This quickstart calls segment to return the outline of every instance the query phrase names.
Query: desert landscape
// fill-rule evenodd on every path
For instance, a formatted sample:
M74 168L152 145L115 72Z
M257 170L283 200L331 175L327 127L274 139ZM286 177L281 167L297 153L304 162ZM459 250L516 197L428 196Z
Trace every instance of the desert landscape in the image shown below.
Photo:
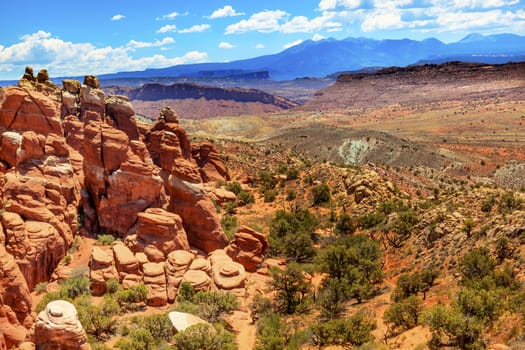
M180 117L170 106L161 108L158 116L137 113L133 107L139 95L160 104L172 102L160 86L153 90L122 88L106 95L95 76L86 76L83 82L65 79L61 88L47 80L46 71L33 78L29 69L16 86L1 89L2 153L2 339L4 347L52 346L69 338L63 348L155 348L164 342L181 349L206 348L214 349L339 348L521 348L523 280L524 166L525 71L521 64L497 65L451 63L341 75L333 85L318 91L304 105L254 90L226 90L214 96L185 95L177 97L189 106L200 103L274 104L280 110L242 115ZM209 331L216 346L204 348L202 336Z
M0 350L325 350L483 350L525 350L525 15L521 1L363 1L325 0L245 2L126 2L45 3L29 0L23 12L16 2L4 2L0 17L3 27L0 42Z

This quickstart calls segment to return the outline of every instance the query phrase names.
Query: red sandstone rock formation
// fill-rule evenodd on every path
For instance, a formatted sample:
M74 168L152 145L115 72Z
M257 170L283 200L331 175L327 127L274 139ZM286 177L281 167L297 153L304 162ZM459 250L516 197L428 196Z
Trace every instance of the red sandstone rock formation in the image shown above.
M208 142L203 142L192 146L192 155L199 167L199 171L201 175L203 182L212 182L230 180L230 178L226 168L213 144Z
M158 171L152 166L144 162L138 155L133 152L126 134L102 122L89 122L84 127L84 138L82 152L84 159L83 168L85 176L85 186L90 195L90 201L93 205L101 232L110 232L125 235L135 223L137 219L137 214L150 207L160 207L165 199L162 179L158 175Z
M235 261L243 265L247 271L256 271L258 267L262 262L265 254L269 247L268 240L266 236L246 226L241 226L233 239L225 249L226 253Z
M31 331L29 338L35 344L37 349L75 350L87 350L91 348L87 340L87 335L79 321L75 307L69 302L62 300L57 300L49 303L44 311L40 312Z

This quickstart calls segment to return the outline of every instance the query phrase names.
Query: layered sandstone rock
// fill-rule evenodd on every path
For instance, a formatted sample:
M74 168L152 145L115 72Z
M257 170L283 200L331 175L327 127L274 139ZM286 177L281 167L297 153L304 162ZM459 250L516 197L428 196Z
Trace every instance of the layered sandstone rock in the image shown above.
M29 290L26 282L14 258L7 252L2 244L0 244L0 306L0 328L3 332L3 336L8 347L19 344L25 337L28 330L22 326L32 321L31 315L31 308L32 302ZM2 235L0 227L0 236Z
M44 311L40 312L35 322L30 338L35 344L37 349L74 350L80 349L83 350L92 349L87 341L87 336L83 328L78 319L77 312L74 306L69 302L62 300L57 300L49 303Z
M244 287L246 278L245 268L240 264L235 262L228 256L224 250L219 249L211 253L209 258L211 262L212 270L212 276L215 283L219 289L228 290L240 289ZM242 292L242 290L237 292Z
M165 261L169 253L175 250L189 250L189 245L186 233L183 227L181 218L177 215L160 208L149 208L144 212L138 214L138 219L136 231L136 238L139 244L150 261L156 262Z
M167 259L165 264L165 268L167 284L167 296L170 303L174 302L177 294L177 291L182 281L184 275L193 261L194 257L190 252L182 250L177 250L168 254Z
M81 86L80 81L76 80L63 80L62 85L63 83L62 95L61 118L71 115L78 118L80 114L80 90Z
M85 182L86 188L90 195L90 200L94 205L100 230L125 235L134 224L137 218L137 214L150 207L160 207L164 200L163 183L155 168L142 161L140 157L133 152L126 134L104 123L98 122L88 122L84 129L84 138L82 152L84 159L83 168L85 175Z
M148 294L146 303L150 306L163 306L167 304L168 299L166 285L167 284L164 266L164 262L160 263L147 263L143 265L144 277L144 283L148 290Z
M140 265L138 260L130 249L125 245L121 243L113 244L112 250L113 249L116 266L119 274L119 279L125 289L131 286L138 284L142 281L142 272L140 269Z
M2 219L2 225L7 236L6 249L15 259L23 274L30 289L36 284L49 279L54 269L73 241L73 236L77 229L77 209L80 199L80 186L69 160L69 149L62 135L58 105L54 100L33 90L7 87L4 91L4 102L0 109L0 127L6 130L1 135L0 160L6 164L6 170L2 177L2 198L8 205Z
M119 279L119 276L115 266L113 252L110 247L104 247L94 246L91 256L90 265L90 278L92 282L91 287L94 295L103 295L106 291L106 282L110 279Z
M226 253L235 261L243 265L247 271L256 271L258 267L262 262L265 254L269 247L269 243L266 236L246 226L241 226L236 233L234 238L225 249Z
M227 238L222 229L215 207L211 201L207 196L202 183L193 183L171 175L169 179L168 187L170 198L169 210L178 214L183 220L183 224L188 236L189 243L194 246L207 252L211 252L217 249L224 248L228 242Z
M133 108L127 97L118 95L107 97L106 102L106 113L113 123L116 128L120 130L124 131L130 140L138 140L139 136L139 133Z
M60 121L59 104L41 93L34 90L12 87L8 87L4 89L5 91L5 100L0 109L0 128L15 130L30 130L40 134L46 135L52 133L62 136L62 129Z
M214 145L209 142L203 142L192 146L192 156L197 163L202 180L205 182L230 181L229 175Z

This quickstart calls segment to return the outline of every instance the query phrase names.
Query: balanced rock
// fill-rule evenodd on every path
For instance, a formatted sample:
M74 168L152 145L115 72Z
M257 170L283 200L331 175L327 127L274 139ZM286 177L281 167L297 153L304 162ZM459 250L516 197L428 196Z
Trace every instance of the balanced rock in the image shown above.
M87 340L87 335L78 319L77 312L73 304L63 300L57 300L49 303L44 311L40 312L35 321L30 338L35 344L37 349L46 349L69 350L77 349L86 350L91 348Z
M266 236L246 226L241 226L236 233L234 238L225 249L226 253L235 261L243 265L247 271L256 271L258 267L262 262L265 254L269 247L268 240Z
M105 102L106 104L106 113L109 118L114 122L114 126L118 129L124 131L130 140L138 140L139 136L139 132L138 130L134 111L131 103L126 96L114 95L107 98Z

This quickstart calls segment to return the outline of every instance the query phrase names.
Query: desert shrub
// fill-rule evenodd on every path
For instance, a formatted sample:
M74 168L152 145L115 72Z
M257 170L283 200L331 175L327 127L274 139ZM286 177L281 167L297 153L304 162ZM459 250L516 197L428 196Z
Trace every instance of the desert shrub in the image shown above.
M305 274L299 267L293 264L289 264L286 270L282 270L278 268L272 268L270 271L272 278L269 283L269 284L275 292L274 305L276 311L283 314L293 314L297 312L305 312L308 306L308 295L310 291L310 286L306 281Z
M288 189L286 192L286 199L287 201L291 201L295 199L296 199L297 195L295 191L291 189Z
M316 298L316 303L321 307L321 317L331 319L337 318L342 315L345 310L345 303L348 299L350 294L350 287L346 281L342 279L328 277L323 281L323 285Z
M118 280L114 278L110 278L112 279L109 279L105 282L106 288L107 293L112 294L113 294L122 289L122 288Z
M121 308L125 311L132 311L136 309L138 303L144 303L147 299L148 289L144 284L140 284L131 287L128 289L119 290L113 294L115 299Z
M262 192L263 192L268 189L272 189L276 187L277 181L269 172L263 170L259 172L258 177L258 182L260 183Z
M238 194L242 191L242 187L240 183L235 181L236 182L231 182L227 184L226 183L225 189L229 191L234 193L236 195L240 195Z
M312 188L313 203L314 205L318 205L329 202L331 197L330 190L329 186L327 184L323 183Z
M312 338L313 343L321 347L332 345L338 345L346 347L353 346L358 346L372 340L373 338L371 331L376 328L375 322L368 317L368 316L361 312L347 318L330 320L325 322L316 323L311 326Z
M282 255L299 262L311 260L315 255L314 243L317 239L316 229L319 221L307 210L300 210L293 213L282 210L278 210L270 223L270 233L269 237L270 245L269 255Z
M239 304L236 296L232 293L212 291L204 292L195 292L191 286L187 283L179 287L179 294L177 298L178 304L176 308L177 311L195 314L211 323L218 322L223 315L232 311L238 308Z
M187 328L187 329L175 335L174 340L174 349L181 350L234 350L238 347L235 342L235 335L219 326L215 327L207 324L197 324Z
M357 235L355 236L348 236L338 240L324 249L320 255L319 260L319 264L322 270L328 274L330 278L337 279L342 283L347 285L346 293L342 295L346 298L356 298L358 302L368 299L376 293L377 289L375 285L382 281L382 273L380 260L382 253L377 242L364 235Z
M468 350L483 349L486 347L483 337L483 324L476 319L467 317L456 308L451 306L446 306L442 304L438 304L423 313L422 319L424 324L428 325L432 334L432 338L429 344L434 348L442 348L445 346L450 346Z
M392 301L398 302L404 299L422 292L424 293L423 298L424 300L426 297L426 293L434 283L435 279L439 276L439 271L433 268L426 268L421 271L410 274L402 274L397 281L396 286L392 294Z
M486 212L486 213L490 212L495 204L495 197L492 195L491 195L482 203L481 210L482 212Z
M294 180L298 178L299 172L296 168L293 168L289 167L285 173L285 176L286 174L288 180Z
M517 209L521 206L521 200L515 196L514 192L508 191L510 192L505 193L500 199L499 204L499 209L500 213L509 213Z
M270 203L275 201L277 194L277 192L276 191L272 189L269 189L264 191L264 202L266 203Z
M253 194L245 190L241 190L237 196L237 201L239 206L242 206L253 203L255 202L255 198Z
M37 294L41 294L41 293L45 292L48 285L48 283L46 280L45 282L41 282L36 285L35 284L34 290Z
M113 300L109 298L105 298L103 305L93 305L89 297L85 297L76 298L75 304L78 314L78 318L86 332L88 334L99 340L105 340L117 332L117 320L115 317L120 311L119 305Z
M99 234L97 238L97 245L112 245L115 240L115 238L113 235L109 234Z
M385 222L386 221L386 217L383 213L379 212L375 212L377 213L367 213L360 216L359 215L358 222L359 226L363 229L368 229L373 228Z
M255 350L295 350L300 348L303 344L307 342L310 336L308 331L301 331L297 329L296 325L288 323L283 317L278 314L269 314L257 321L258 333Z
M466 218L463 222L463 229L467 236L468 237L470 237L475 224L473 219L471 218Z
M178 302L182 302L186 301L191 302L193 301L193 298L196 293L196 292L191 284L187 282L182 282L180 286L179 287L177 294L177 298L176 298Z
M238 228L238 223L237 218L233 215L229 214L225 214L221 219L221 224L222 228L228 239L228 240L232 240L233 239Z
M459 270L462 277L462 283L467 286L487 289L491 288L493 281L493 273L496 266L496 263L490 254L489 250L485 247L478 248L475 248L468 252L460 259L459 266Z
M420 299L414 295L395 303L391 304L384 314L383 318L389 329L389 334L394 335L412 328L418 325L419 316L422 310L422 303Z
M356 230L356 226L354 222L354 218L353 218L345 212L344 211L341 215L337 220L335 228L336 233L346 235L353 234Z

